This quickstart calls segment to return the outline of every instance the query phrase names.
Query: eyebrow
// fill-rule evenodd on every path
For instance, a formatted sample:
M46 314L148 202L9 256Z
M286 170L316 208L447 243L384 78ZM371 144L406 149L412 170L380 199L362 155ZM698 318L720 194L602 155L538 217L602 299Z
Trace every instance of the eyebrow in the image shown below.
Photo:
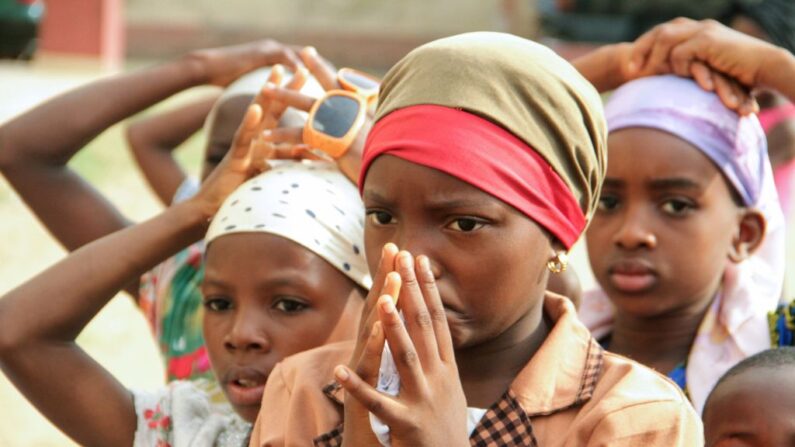
M449 199L440 194L438 200L433 197L433 195L426 196L427 202L425 208L431 210L445 210L461 208L473 208L494 206L496 202L489 197L475 198L457 198ZM389 205L393 202L376 192L368 191L364 193L365 198L385 205Z
M680 177L676 177L672 178L667 178L655 179L649 182L649 187L652 189L683 189L700 190L703 188L701 184L691 179Z
M666 178L654 179L648 182L649 189L659 190L664 189L682 189L699 190L704 189L702 185L696 181L682 177L674 177L670 178ZM624 180L613 178L606 178L603 183L603 187L619 189L626 186L626 182Z

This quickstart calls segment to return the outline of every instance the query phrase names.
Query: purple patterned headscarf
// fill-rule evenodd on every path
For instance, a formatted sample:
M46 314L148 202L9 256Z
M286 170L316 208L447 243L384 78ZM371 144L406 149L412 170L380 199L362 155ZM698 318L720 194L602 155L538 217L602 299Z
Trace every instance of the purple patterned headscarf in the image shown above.
M625 85L614 92L605 108L609 132L631 127L641 127L657 129L673 134L698 148L716 164L740 196L746 206L754 206L759 199L765 174L765 167L768 163L765 135L755 114L742 117L724 106L716 94L703 90L692 80L670 75L638 79Z

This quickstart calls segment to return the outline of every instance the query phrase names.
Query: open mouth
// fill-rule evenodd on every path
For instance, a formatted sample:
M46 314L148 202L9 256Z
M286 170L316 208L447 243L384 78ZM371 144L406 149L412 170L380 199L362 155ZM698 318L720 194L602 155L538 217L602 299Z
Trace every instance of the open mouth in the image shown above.
M234 405L241 406L246 406L259 405L261 401L264 389L268 376L252 368L237 368L227 372L226 376L225 387L229 401Z

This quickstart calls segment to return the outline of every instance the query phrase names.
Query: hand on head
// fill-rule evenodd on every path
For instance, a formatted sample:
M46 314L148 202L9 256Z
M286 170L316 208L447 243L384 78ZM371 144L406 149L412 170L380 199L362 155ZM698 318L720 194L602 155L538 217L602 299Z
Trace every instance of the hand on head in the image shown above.
M291 159L308 158L296 147L278 148L266 140L265 135L275 129L286 107L284 103L270 98L263 93L269 88L281 84L284 73L284 68L276 64L270 74L265 86L248 107L241 123L236 132L229 150L222 161L203 183L201 189L194 199L199 201L208 218L212 217L226 198L230 194L241 184L258 173L269 169L268 160L275 159ZM300 67L285 88L289 92L300 90L307 78L306 70Z
M388 243L382 252L382 258L376 280L383 278L383 289L373 288L368 298L360 334L350 366L338 365L334 375L346 391L345 414L345 433L373 439L368 416L371 412L390 428L391 445L464 445L467 441L466 413L467 403L459 377L451 335L446 315L427 256L414 257L407 250L396 253L397 247ZM394 397L376 390L384 345L388 341L400 378L400 394ZM345 437L345 445L365 445L366 439L350 439Z
M672 73L682 76L694 78L703 89L716 92L726 106L743 114L757 112L759 107L747 91L751 89L766 87L776 89L777 85L770 85L765 72L771 52L776 50L775 46L733 30L712 20L696 21L684 18L679 18L653 28L635 41L625 61L624 71L632 78L655 74Z
M278 64L282 64L295 71L303 65L292 48L272 39L262 40L238 45L194 51L188 55L188 59L195 62L198 76L203 83L225 87L242 75L258 68Z
M365 117L365 122L358 134L344 154L336 161L343 173L354 182L358 181L359 170L365 141L374 117L369 109ZM310 74L316 78L325 91L342 90L342 86L338 80L336 71L325 60L321 58L313 47L306 47L299 54L303 63L308 69ZM278 147L293 148L292 151L297 154L304 154L311 157L312 152L306 149L313 149L306 144L303 137L304 127L287 128L275 129L263 137ZM268 98L306 112L310 111L318 99L295 90L276 87L263 89L262 94Z

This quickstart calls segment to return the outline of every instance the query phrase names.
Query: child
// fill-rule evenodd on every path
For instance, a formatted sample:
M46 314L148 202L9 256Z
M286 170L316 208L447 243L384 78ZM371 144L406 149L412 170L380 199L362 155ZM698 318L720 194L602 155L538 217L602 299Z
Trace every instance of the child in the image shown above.
M730 369L719 381L708 397L704 410L704 424L707 447L730 446L783 446L792 445L795 435L795 425L792 417L795 412L795 393L789 384L795 372L795 348L784 347L763 351L742 361Z
M368 297L358 342L312 350L287 360L274 370L262 399L279 404L261 411L250 445L377 445L367 409L387 427L386 438L394 445L649 445L695 445L702 441L700 422L680 390L656 373L622 357L603 351L576 317L574 307L566 298L545 292L548 273L563 270L563 254L581 235L597 202L605 166L605 133L599 95L574 69L548 49L521 38L495 33L471 33L438 40L414 50L388 73L382 85L375 126L368 137L359 184L366 206L365 247L375 286ZM399 395L394 397L375 391L386 337L400 377ZM388 290L396 282L402 285L397 304L406 322L402 323L391 296L379 296L386 276ZM388 255L394 244L403 250L392 263ZM387 259L378 261L382 246Z
M686 391L699 412L708 392L725 371L742 359L771 346L767 313L775 310L781 293L784 275L784 225L765 145L765 136L755 116L741 117L724 106L715 94L701 89L694 81L668 75L635 80L616 90L606 107L610 162L597 213L586 237L591 265L601 289L585 295L580 310L580 316L606 349L627 356L668 375Z
M173 61L94 82L50 100L0 126L0 170L15 190L58 241L71 251L99 238L129 226L131 222L67 165L68 161L92 139L114 124L174 94L192 87L205 84L224 86L259 67L282 63L297 71L291 87L300 88L307 72L299 67L300 59L291 48L270 39L241 45L194 51ZM203 246L198 243L169 252L160 264L140 279L131 280L124 288L140 304L152 327L164 360L168 380L193 379L200 381L210 389L215 388L203 342L200 325ZM250 99L236 96L233 101L222 100L208 121L208 145L204 155L203 178L207 176L223 157ZM304 60L313 64L319 57L315 52L303 52ZM190 197L192 188L183 187L178 199ZM277 68L269 80L279 82L281 73ZM260 78L261 85L267 78Z
M258 412L265 383L273 366L288 355L332 341L354 336L365 290L370 284L362 251L362 206L354 187L332 164L320 162L284 162L241 186L221 205L225 196L254 172L257 155L249 146L264 114L257 104L249 109L230 153L194 197L175 205L153 219L95 241L0 299L0 363L7 376L46 417L81 445L147 445L242 446ZM74 343L78 333L121 287L171 252L202 237L209 218L220 208L207 230L206 274L202 283L204 312L203 331L213 370L232 408L216 406L191 382L177 381L156 393L130 392Z

